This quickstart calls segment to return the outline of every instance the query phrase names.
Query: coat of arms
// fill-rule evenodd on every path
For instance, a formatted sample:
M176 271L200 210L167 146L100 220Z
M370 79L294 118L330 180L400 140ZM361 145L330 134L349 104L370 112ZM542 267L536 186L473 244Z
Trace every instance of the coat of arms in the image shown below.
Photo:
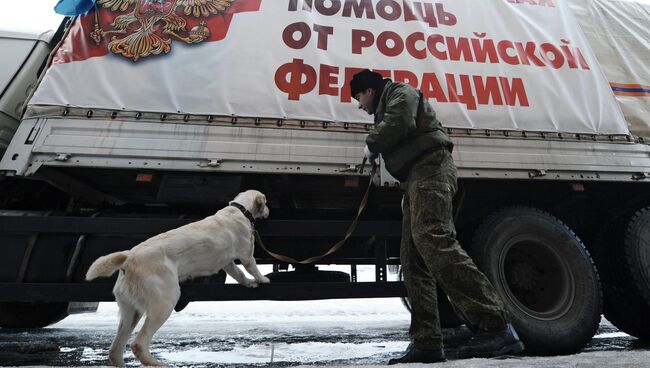
M98 46L106 35L111 35L108 45L109 50L114 53L135 60L153 55L165 54L171 52L171 44L174 39L179 40L187 44L193 44L201 42L210 37L211 32L206 23L206 18L220 14L237 0L97 0L96 6L120 15L115 16L110 24L111 30L102 30L97 13L100 9L95 9L95 26L90 36ZM188 31L188 22L192 18L200 21Z

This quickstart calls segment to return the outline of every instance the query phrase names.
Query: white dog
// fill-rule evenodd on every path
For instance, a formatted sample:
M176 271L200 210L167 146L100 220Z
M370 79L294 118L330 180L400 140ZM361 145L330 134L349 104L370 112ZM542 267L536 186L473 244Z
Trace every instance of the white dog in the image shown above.
M240 284L249 287L257 287L259 283L268 283L269 279L261 274L254 259L253 221L257 218L266 218L269 214L265 196L258 191L248 190L237 195L230 205L220 210L215 214L204 219L155 236L126 251L116 252L99 258L90 267L86 275L86 280L110 276L119 269L119 275L113 290L120 312L120 319L117 334L109 350L109 357L112 365L125 366L123 355L129 337L144 313L146 318L131 347L134 354L143 365L163 365L150 354L150 343L153 335L169 317L181 294L179 282L190 278L211 275L222 269ZM248 279L234 262L237 258L254 279Z

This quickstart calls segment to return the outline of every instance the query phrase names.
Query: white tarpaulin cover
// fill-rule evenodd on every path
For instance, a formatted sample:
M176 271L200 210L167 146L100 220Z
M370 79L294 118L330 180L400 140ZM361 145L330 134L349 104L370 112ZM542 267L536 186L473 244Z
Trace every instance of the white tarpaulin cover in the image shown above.
M564 0L206 0L204 5L188 0L97 0L97 10L77 19L31 103L136 111L353 122L372 121L349 96L347 82L356 71L368 67L396 80L408 82L424 91L446 127L604 134L629 134L626 123L591 49Z
M570 8L577 18L619 102L631 132L635 135L650 138L650 4L644 4L628 0L569 0Z

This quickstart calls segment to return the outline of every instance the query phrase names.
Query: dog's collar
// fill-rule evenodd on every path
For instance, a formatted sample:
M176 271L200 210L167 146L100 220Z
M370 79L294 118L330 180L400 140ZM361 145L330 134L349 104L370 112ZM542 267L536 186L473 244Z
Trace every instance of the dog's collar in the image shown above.
M253 225L255 225L255 219L250 211L248 211L245 207L238 203L234 202L230 202L229 205L234 207L240 210L244 215L250 222Z

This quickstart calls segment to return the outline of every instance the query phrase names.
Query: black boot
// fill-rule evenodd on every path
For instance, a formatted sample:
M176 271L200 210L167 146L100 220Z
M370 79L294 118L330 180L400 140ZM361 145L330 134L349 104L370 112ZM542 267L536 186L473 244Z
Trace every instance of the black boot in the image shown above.
M458 358L462 359L479 357L483 358L487 358L510 354L515 354L524 350L524 345L520 340L516 332L511 324L507 324L503 330L495 331L480 331L469 341L467 345L461 347L458 351Z
M434 349L424 349L416 347L414 343L411 343L407 348L404 356L397 358L389 360L388 365L392 365L402 363L431 363L442 362L446 361L444 350L442 348Z

